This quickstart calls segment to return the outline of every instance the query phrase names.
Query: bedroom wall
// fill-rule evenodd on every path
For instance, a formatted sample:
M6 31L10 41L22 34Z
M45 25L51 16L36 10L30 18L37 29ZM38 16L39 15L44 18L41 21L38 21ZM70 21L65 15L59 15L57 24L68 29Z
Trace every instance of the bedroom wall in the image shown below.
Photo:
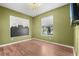
M78 57L79 55L79 25L75 25L74 28L74 34L75 38L74 36L74 41L75 45L74 43L75 53Z
M33 25L32 28L33 26L32 31L33 29L32 33L32 37L35 38L39 38L40 39L49 41L58 43L66 45L73 46L74 44L74 40L73 36L74 38L73 32L74 34L73 29L73 28L70 24L70 15L69 8L69 4L62 7L58 8L57 8L48 12L42 14L33 18L32 25ZM53 31L54 33L51 37L50 39L50 36L45 36L41 35L41 18L44 17L48 16L51 15L53 16L53 23L54 23L53 27Z
M31 33L32 29L31 31L32 27L31 26L32 26L31 24L32 20L32 17L27 15L25 15L21 13L8 9L0 6L0 44L10 43L13 42L22 40L26 39L31 38ZM19 36L11 38L10 35L10 15L11 15L22 18L27 19L29 19L30 20L30 35L26 36ZM13 39L13 40L12 41L12 39Z
M74 45L74 41L73 36L74 38L73 32L74 34L73 29L73 28L70 24L70 18L69 13L70 15L69 8L69 4L64 6L63 7L57 8L48 12L42 14L38 16L32 18L31 16L25 15L21 13L8 9L0 6L0 44L10 43L13 42L22 40L26 39L31 38L32 35L32 38L38 38L44 40L45 40L53 42L57 42L58 43L67 45L72 46ZM10 36L10 27L9 23L10 25L9 19L10 21L9 16L11 15L19 17L26 19L29 19L30 21L30 35L26 36L20 36L12 38ZM42 17L45 17L50 15L51 15L55 18L53 20L54 26L53 24L54 28L54 36L53 34L51 38L48 36L42 36L41 33L41 22L40 22Z

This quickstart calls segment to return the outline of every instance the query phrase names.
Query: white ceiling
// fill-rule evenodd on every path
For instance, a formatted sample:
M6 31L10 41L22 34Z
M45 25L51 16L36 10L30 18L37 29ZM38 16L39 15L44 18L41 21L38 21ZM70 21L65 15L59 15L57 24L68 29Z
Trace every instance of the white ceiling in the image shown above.
M40 7L38 9L34 10L27 4L29 3L0 3L0 7L1 6L14 10L15 10L22 13L33 17L41 14L56 8L66 5L68 3L42 3Z

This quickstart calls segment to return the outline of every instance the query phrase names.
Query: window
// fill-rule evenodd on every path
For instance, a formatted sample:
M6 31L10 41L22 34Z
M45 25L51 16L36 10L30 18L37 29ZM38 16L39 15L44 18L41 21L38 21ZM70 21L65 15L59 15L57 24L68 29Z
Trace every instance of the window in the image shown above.
M10 29L11 37L21 36L28 35L29 35L29 20L28 19L24 19L19 17L14 16L10 16Z
M45 35L53 35L53 16L48 16L41 19L41 26L42 28L41 27L42 33L40 34Z

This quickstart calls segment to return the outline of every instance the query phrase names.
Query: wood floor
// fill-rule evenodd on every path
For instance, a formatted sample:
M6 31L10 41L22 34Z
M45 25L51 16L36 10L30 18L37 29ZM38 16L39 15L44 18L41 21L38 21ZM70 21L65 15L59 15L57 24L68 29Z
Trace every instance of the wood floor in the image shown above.
M49 44L49 43L37 40L32 40L24 42L11 45L8 46L0 47L0 56L73 56L73 49L71 48L69 48L57 45L53 44Z

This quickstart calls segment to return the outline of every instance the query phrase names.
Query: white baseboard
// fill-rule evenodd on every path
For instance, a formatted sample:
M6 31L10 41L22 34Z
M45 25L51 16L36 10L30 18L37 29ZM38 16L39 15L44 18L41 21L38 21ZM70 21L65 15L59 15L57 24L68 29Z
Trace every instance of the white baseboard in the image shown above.
M32 39L26 39L24 40L18 41L5 44L0 45L0 47L2 47L14 44L23 42L31 40Z
M74 56L77 56L74 48L73 49Z
M75 48L72 46L70 46L58 43L54 42L52 42L45 40L40 39L36 38L33 38L31 39L43 41L49 43L58 45L70 48Z
M68 48L72 48L73 49L73 53L75 57L76 56L75 51L73 46L70 46L58 43L54 42L46 41L48 40L42 40L37 38L33 38L31 39L43 41L49 43L58 45L63 46Z

